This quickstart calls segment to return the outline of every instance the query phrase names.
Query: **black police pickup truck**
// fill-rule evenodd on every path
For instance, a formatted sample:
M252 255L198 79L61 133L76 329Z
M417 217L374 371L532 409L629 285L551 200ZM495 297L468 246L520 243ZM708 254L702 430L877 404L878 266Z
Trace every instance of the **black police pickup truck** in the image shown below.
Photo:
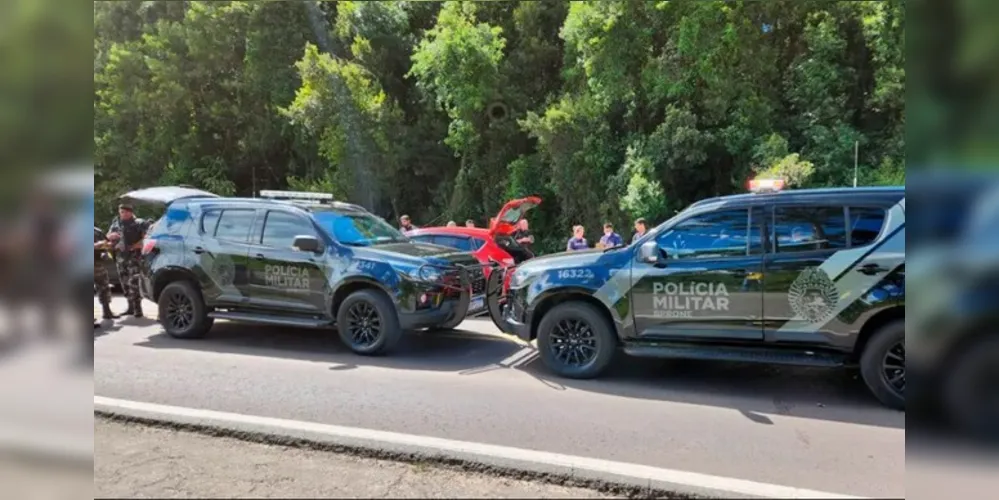
M528 340L536 339L540 356L546 366L561 376L576 378L596 377L606 368L618 350L640 357L746 361L832 367L858 365L868 387L881 402L894 408L903 408L905 383L905 187L804 190L781 190L779 182L774 189L756 188L753 193L702 200L646 234L630 246L560 254L536 258L513 270L500 323L504 330Z
M226 198L194 196L169 200L165 214L149 232L143 248L145 271L142 281L142 296L159 304L159 320L168 334L182 339L205 336L215 319L222 319L301 327L330 327L335 325L343 342L358 354L378 354L392 349L404 330L450 326L465 315L471 298L486 288L481 266L472 255L444 247L413 243L388 223L359 206L332 201L331 195L280 191L260 193L267 198Z

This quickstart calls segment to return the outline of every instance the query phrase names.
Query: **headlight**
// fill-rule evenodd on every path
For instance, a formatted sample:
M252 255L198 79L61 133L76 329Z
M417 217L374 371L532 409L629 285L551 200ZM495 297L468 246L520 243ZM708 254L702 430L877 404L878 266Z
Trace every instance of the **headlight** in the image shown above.
M422 266L413 270L409 275L414 279L420 281L437 282L442 279L442 275L441 271L434 267L430 266Z
M526 284L527 281L535 274L530 271L526 269L520 268L515 271L511 277L510 282L510 288L519 288Z

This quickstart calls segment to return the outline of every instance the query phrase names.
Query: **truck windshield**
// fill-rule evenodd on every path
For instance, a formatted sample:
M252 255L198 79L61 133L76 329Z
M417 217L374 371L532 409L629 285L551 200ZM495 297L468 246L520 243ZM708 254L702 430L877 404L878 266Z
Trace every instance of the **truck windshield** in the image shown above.
M315 220L339 242L346 245L355 246L367 246L388 243L396 243L409 241L400 231L390 225L382 219L372 214L357 212L317 211L314 215Z

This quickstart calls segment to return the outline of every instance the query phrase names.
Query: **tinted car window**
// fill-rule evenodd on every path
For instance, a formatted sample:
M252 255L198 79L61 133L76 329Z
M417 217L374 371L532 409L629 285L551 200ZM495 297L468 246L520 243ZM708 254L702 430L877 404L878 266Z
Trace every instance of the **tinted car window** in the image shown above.
M879 235L885 222L885 210L874 208L864 208L852 207L849 209L850 221L850 236L851 246L856 247L869 245L875 241Z
M704 214L682 221L656 238L659 247L666 252L668 258L714 258L736 256L743 256L747 254L748 220L748 210L728 210ZM753 238L759 240L758 230Z
M780 253L846 248L847 244L845 215L843 207L777 207L775 211L774 226L774 237L776 245L776 251Z
M390 243L406 242L410 240L397 229L393 227L381 218L369 213L355 212L330 211L314 211L313 218L340 243L352 246L366 246Z
M266 217L262 234L261 244L267 246L278 248L289 248L293 245L295 237L301 235L314 236L315 232L313 226L306 220L299 216L285 212L277 211L269 211Z
M221 212L220 210L214 209L205 211L201 220L201 229L202 233L211 235L214 234Z
M485 245L485 241L481 239L475 238L474 238L470 241L472 241L473 251L477 251Z
M253 210L241 209L228 209L223 211L220 218L216 229L215 236L218 239L240 242L247 242L251 226L255 214Z
M449 247L464 251L472 251L471 244L469 238L454 236L437 235L434 239L435 244Z

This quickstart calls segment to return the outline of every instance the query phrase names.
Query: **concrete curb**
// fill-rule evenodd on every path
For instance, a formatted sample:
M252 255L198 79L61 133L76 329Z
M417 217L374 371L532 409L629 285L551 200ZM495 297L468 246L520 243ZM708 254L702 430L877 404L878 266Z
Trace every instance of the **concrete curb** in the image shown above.
M562 485L588 488L616 495L639 498L857 498L837 494L651 467L476 443L469 443L444 439L345 427L117 400L95 396L94 408L96 417L234 438L248 441L358 455L372 458L415 463L429 463L450 468Z

